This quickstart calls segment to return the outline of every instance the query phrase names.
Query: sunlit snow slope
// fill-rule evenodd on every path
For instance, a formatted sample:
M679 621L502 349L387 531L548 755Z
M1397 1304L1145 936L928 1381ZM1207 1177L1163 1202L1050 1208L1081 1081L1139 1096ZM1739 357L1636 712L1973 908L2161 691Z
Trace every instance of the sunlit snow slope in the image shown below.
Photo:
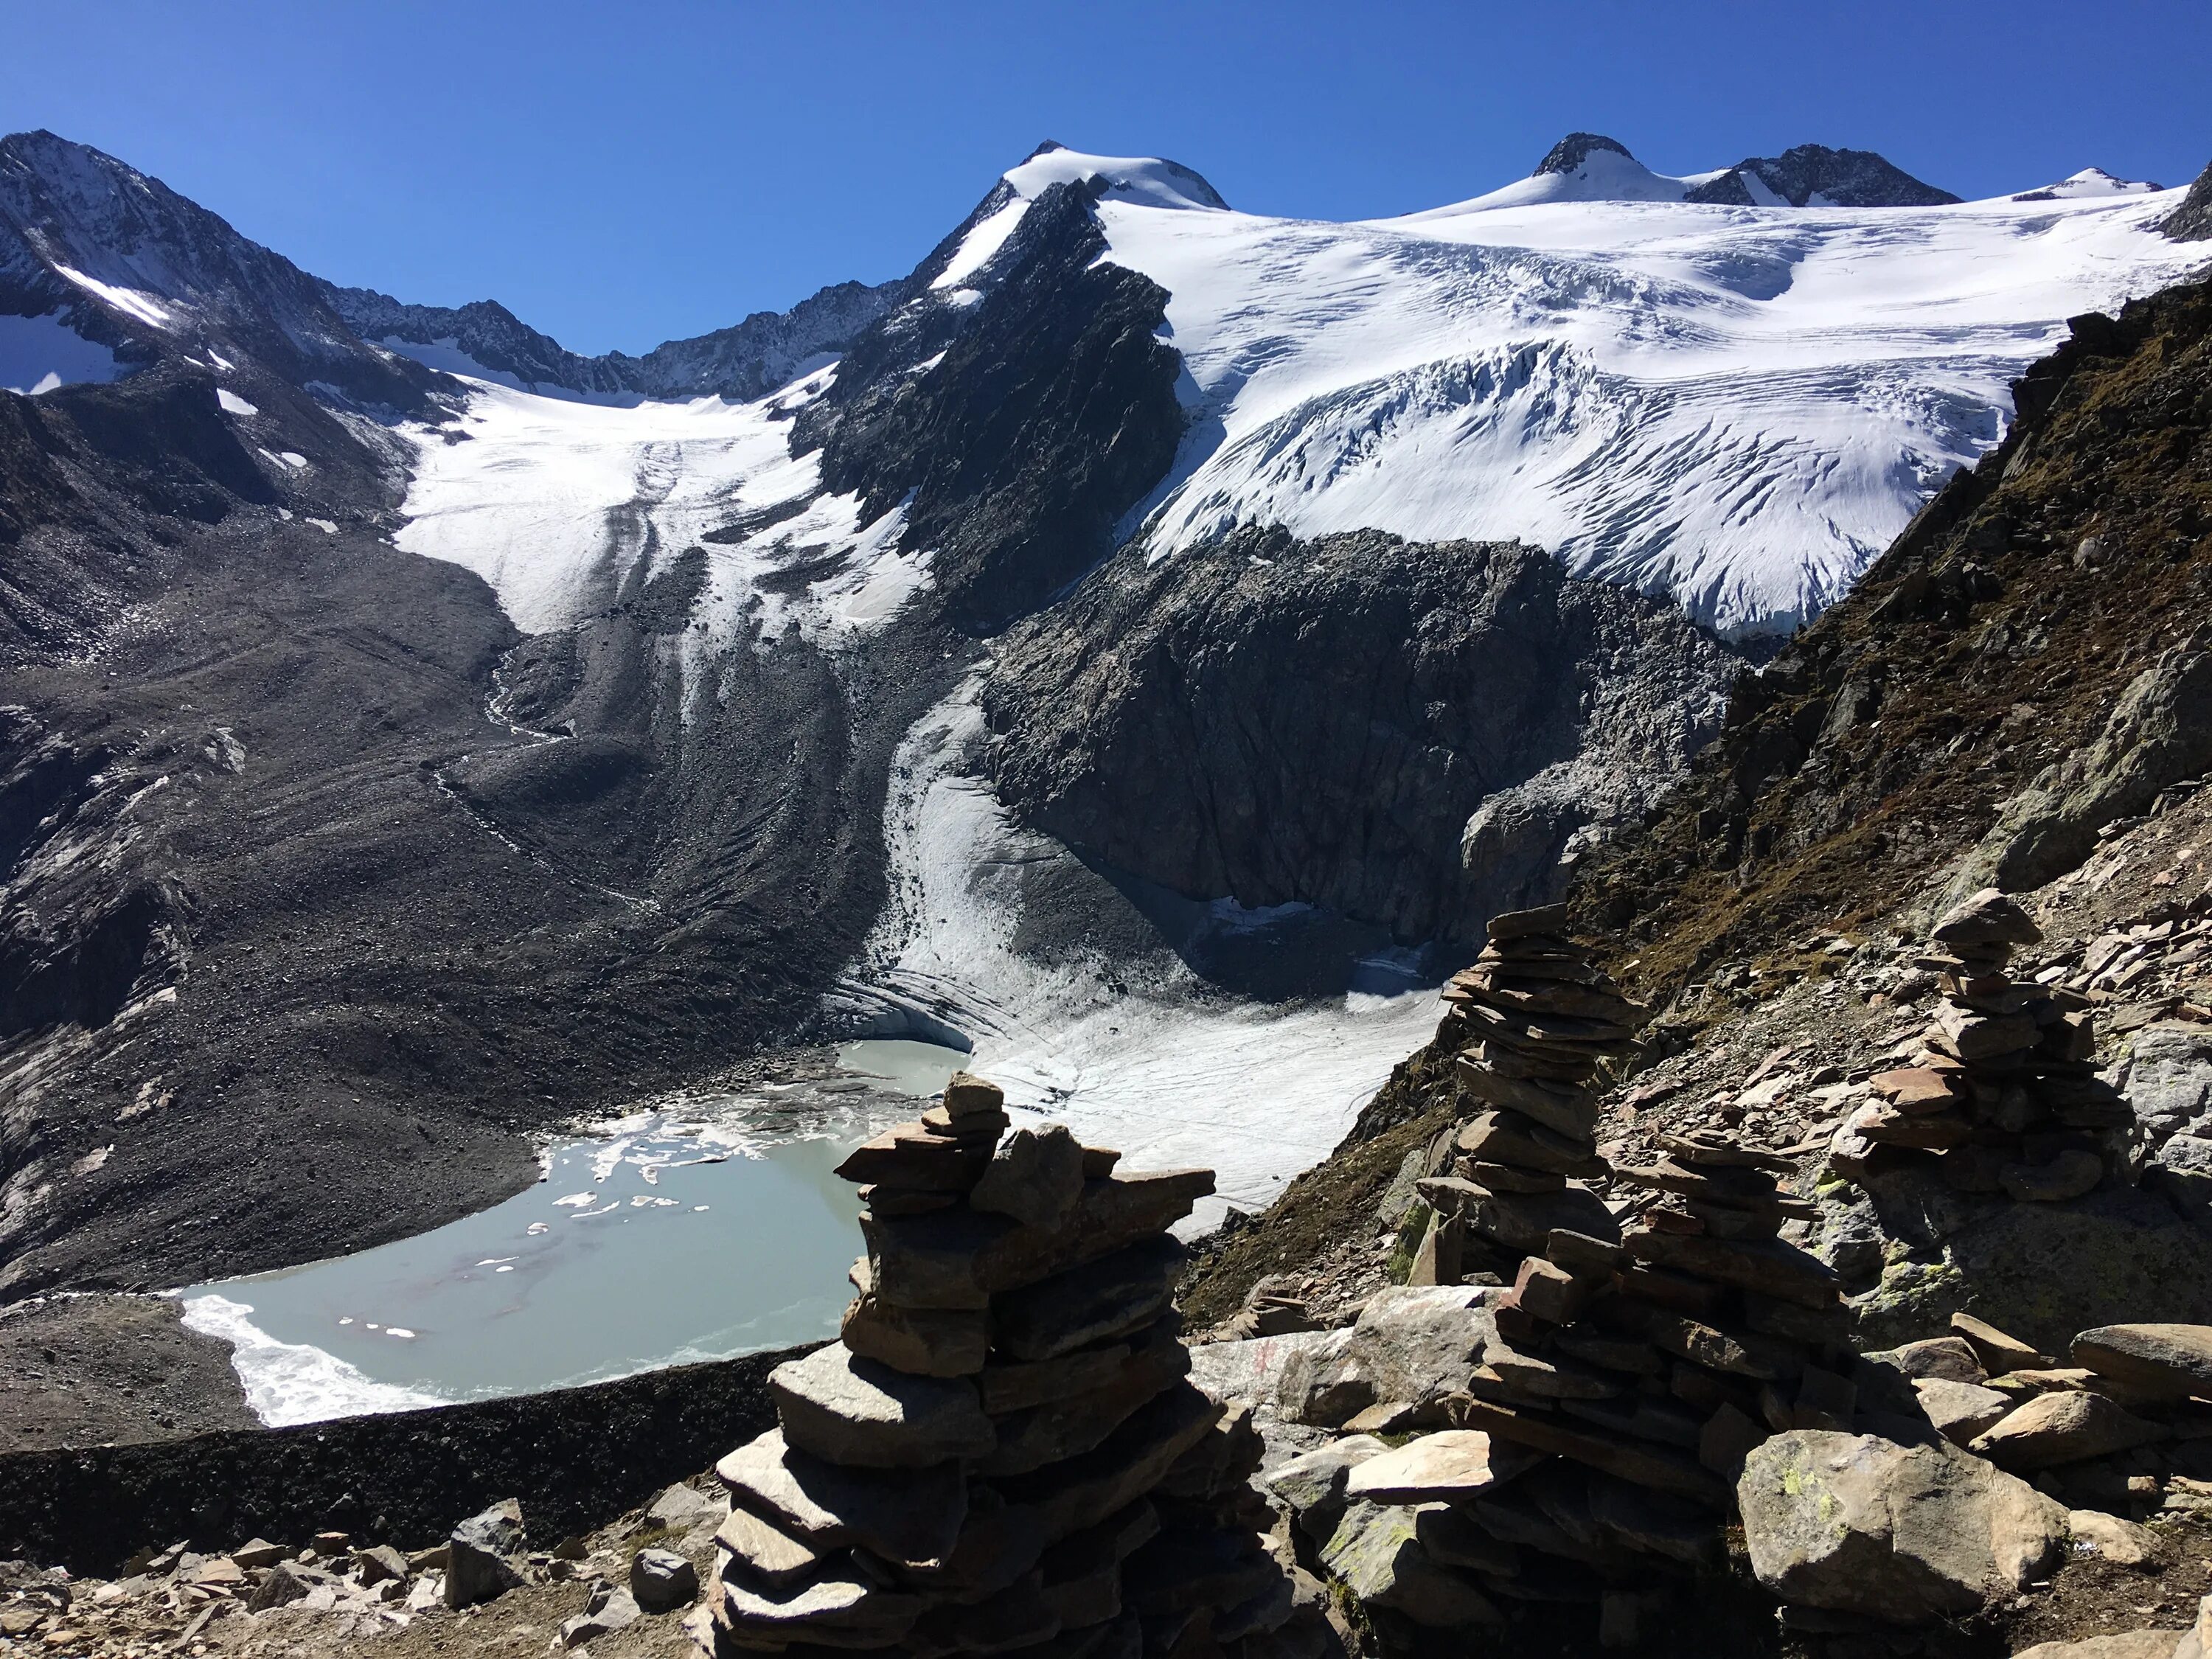
M2064 335L2064 319L2162 286L2204 260L2154 232L2179 195L2087 190L1937 207L1727 207L1665 199L1577 199L1577 194L1677 196L1684 186L1621 156L1598 157L1631 180L1543 175L1455 206L1392 220L1342 224L1270 218L1212 207L1161 165L1054 151L1006 175L1023 196L1088 171L1109 181L1099 207L1115 259L1166 287L1170 341L1182 355L1192 423L1173 474L1138 514L1162 556L1246 522L1278 522L1304 536L1371 526L1415 538L1521 537L1548 547L1576 571L1674 596L1723 631L1785 628L1834 601L1949 472L1996 443L2009 414L2008 381Z

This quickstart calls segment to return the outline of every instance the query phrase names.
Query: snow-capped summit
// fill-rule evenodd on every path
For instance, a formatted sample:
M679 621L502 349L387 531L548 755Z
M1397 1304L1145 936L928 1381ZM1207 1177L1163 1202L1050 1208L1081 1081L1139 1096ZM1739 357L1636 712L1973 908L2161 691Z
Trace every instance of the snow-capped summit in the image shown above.
M1200 174L1178 163L1157 158L1103 156L1079 152L1048 139L1024 161L1003 175L1006 183L1022 198L1033 199L1054 184L1100 180L1110 198L1160 207L1228 210L1229 204Z
M1796 146L1778 157L1747 159L1733 167L1673 177L1646 167L1619 140L1580 131L1565 136L1548 151L1529 176L1449 210L1522 208L1547 203L1607 201L1688 202L1719 205L1776 207L1856 207L1929 206L1957 202L1959 198L1912 178L1877 154L1812 144Z
M2014 195L2011 199L2017 202L2066 200L2157 192L2166 187L2155 182L2125 179L2094 166L2081 170L2060 181Z

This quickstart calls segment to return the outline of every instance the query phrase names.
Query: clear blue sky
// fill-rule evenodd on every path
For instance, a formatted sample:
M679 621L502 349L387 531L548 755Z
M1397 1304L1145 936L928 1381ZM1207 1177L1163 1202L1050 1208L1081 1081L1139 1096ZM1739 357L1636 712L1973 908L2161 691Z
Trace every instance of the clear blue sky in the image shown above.
M44 126L125 157L319 274L431 303L494 296L575 349L640 349L787 305L828 282L902 274L1040 138L1108 153L1167 155L1201 171L1238 208L1334 219L1396 213L1462 199L1526 173L1554 138L1577 127L1610 134L1659 171L1691 172L1808 141L1876 149L1927 180L1972 198L2034 185L2089 164L2182 184L2212 159L2212 10L2203 0L1821 4L1522 0L1520 3L708 3L704 1L290 0L0 0L0 131Z

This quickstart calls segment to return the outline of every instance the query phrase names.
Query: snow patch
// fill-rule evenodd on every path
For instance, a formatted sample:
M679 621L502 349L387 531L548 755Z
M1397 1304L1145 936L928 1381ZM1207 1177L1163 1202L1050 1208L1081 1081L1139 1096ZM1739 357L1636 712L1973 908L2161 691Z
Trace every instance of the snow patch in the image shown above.
M34 317L0 316L0 389L36 397L64 385L112 382L128 371L106 346L86 339L70 327L61 312Z
M52 268L55 273L134 319L165 331L173 326L170 313L156 296L141 290L108 284L64 264L55 264Z
M392 1413L448 1403L440 1396L373 1380L348 1362L311 1345L279 1342L252 1322L252 1305L210 1292L184 1301L181 1322L186 1328L222 1340L233 1346L232 1360L250 1407L264 1424L275 1428L343 1417ZM410 1339L415 1333L393 1327L386 1334Z
M220 408L227 413L241 417L252 417L259 414L256 405L227 388L217 387L216 397Z
M1054 185L1103 179L1107 187L1107 199L1157 208L1226 211L1226 204L1199 174L1178 164L1157 158L1102 156L1062 149L1046 149L1003 174L1006 182L1023 198L1032 200Z

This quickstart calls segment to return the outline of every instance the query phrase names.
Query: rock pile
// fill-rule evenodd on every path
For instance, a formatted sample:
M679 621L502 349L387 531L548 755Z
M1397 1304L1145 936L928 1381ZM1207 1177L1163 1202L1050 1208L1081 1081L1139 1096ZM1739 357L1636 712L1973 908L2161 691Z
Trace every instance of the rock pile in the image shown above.
M1523 1254L1540 1249L1556 1230L1611 1237L1613 1222L1602 1201L1573 1180L1601 1177L1607 1171L1594 1145L1598 1111L1592 1084L1602 1060L1629 1049L1644 1010L1622 994L1585 950L1564 936L1567 907L1559 904L1494 916L1478 962L1449 981L1443 999L1476 1038L1456 1062L1459 1086L1479 1109L1457 1131L1449 1171L1421 1182L1420 1192L1436 1216L1412 1275L1413 1282L1451 1283L1479 1271L1510 1274Z
M1052 1659L1134 1659L1139 1654L1316 1659L1330 1635L1317 1613L1293 1608L1292 1582L1253 1529L1266 1510L1249 1483L1262 1449L1246 1413L1232 1413L1192 1386L1173 1293L1186 1252L1165 1231L1213 1187L1209 1170L1116 1174L1117 1153L1082 1146L1060 1126L1012 1133L998 1088L963 1073L920 1121L897 1126L856 1151L837 1171L862 1188L866 1249L839 1340L770 1374L781 1425L728 1455L717 1468L733 1497L696 1632L711 1652L892 1650L925 1659L964 1653L1019 1653Z
M2005 971L2014 947L2040 941L2041 930L2017 903L1993 889L1976 894L1944 915L1933 932L1936 948L1919 965L1938 975L1942 1000L1910 1064L1879 1073L1871 1080L1878 1099L1855 1110L1833 1138L1830 1162L1843 1175L1866 1176L1884 1158L1937 1157L1945 1182L1962 1192L2002 1194L2020 1201L2051 1202L2081 1196L2127 1166L2133 1115L2125 1099L2096 1074L2094 1014L2087 997L2068 989L2014 982Z

